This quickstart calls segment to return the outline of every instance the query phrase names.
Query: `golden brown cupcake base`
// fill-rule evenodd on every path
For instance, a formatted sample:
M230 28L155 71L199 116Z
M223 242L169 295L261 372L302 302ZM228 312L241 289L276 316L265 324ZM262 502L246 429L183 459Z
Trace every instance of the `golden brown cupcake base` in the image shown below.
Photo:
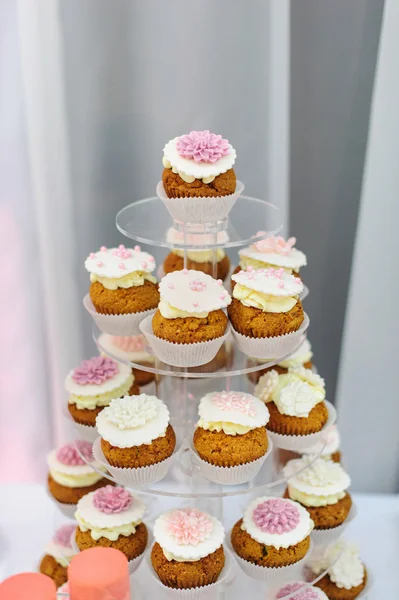
M84 496L89 493L107 485L114 485L113 483L104 477L94 484L90 486L70 488L57 483L49 473L48 478L48 489L51 495L58 501L64 504L75 504Z
M231 533L231 542L235 551L241 558L259 566L266 567L281 567L293 564L302 559L306 554L309 548L310 542L310 536L307 536L304 540L293 546L277 549L272 546L268 546L260 543L254 539L245 531L241 527L244 519L240 519L234 526Z
M102 547L113 548L121 551L126 556L129 561L141 555L144 551L146 547L148 539L148 532L145 523L141 523L136 527L136 531L132 534L128 536L120 535L114 542L105 537L101 537L97 540L94 540L91 535L90 531L82 532L78 526L76 530L76 544L81 551L95 547Z
M328 410L324 402L319 402L310 412L308 417L298 417L281 414L274 402L268 402L267 405L270 414L270 418L267 424L267 429L273 432L285 435L307 435L321 431L328 419Z
M211 311L206 318L202 318L192 317L169 319L164 318L158 309L152 320L153 333L158 337L174 343L187 344L208 341L223 336L227 326L228 320L225 314L222 310Z
M46 575L52 579L55 583L57 588L61 587L66 582L68 578L67 573L67 568L62 566L57 562L53 556L46 554L41 561L39 568L40 573Z
M310 507L303 505L310 515L314 523L316 530L322 530L335 528L342 524L346 519L350 511L352 504L352 500L350 494L346 493L344 497L336 503L330 505L318 507ZM290 498L289 493L287 488L284 494L284 498Z
M100 406L93 409L79 409L76 404L70 404L68 401L68 409L72 417L75 422L86 426L95 427L96 423L96 418L99 413L106 407L104 406ZM128 395L137 395L141 393L139 387L135 382L128 391Z
M176 271L183 270L184 268L184 258L176 255L171 252L166 258L163 264L165 274ZM187 269L191 269L200 271L213 277L213 264L210 262L196 262L187 258ZM217 262L216 278L224 280L227 276L230 268L230 260L226 254L221 261Z
M120 448L112 445L107 441L101 438L101 448L106 459L111 466L122 468L137 468L152 465L160 462L172 455L176 444L176 438L175 433L171 425L169 424L163 437L158 437L149 444L145 444L128 448Z
M97 312L103 314L123 314L140 312L156 308L160 298L157 284L145 280L143 285L126 288L118 288L115 290L111 290L105 287L98 281L91 284L90 289L90 297Z
M330 577L327 574L314 585L318 587L323 590L329 599L330 600L355 600L361 593L367 585L367 572L365 568L365 573L363 581L361 584L348 590L342 588L338 588L335 583L331 581Z
M140 387L147 385L155 380L155 374L151 372L143 370L136 368L132 368L132 372L134 376L135 380L135 384ZM149 366L153 368L155 364L151 363L147 363L143 362L144 363L139 363L145 366ZM140 393L140 390L134 394L129 395L135 395Z
M278 374L284 374L288 373L288 369L280 366L276 364L270 367L253 372L248 374L248 378L252 383L257 384L261 376L272 370L276 370ZM302 366L307 369L312 369L313 365L312 361L306 361ZM258 363L254 363L254 361L250 359L247 362L247 367L253 366L255 364L260 364Z
M206 430L198 426L194 433L193 441L194 446L202 460L214 465L224 467L230 467L251 462L265 455L268 447L268 442L266 430L263 426L250 431L242 435L228 435L222 431L219 432Z
M255 338L270 337L274 337L297 331L300 327L304 319L304 314L302 305L299 299L291 310L284 313L273 313L265 312L257 308L244 306L241 301L234 298L228 308L229 317L234 329L243 335Z
M187 589L209 585L216 582L225 564L225 558L223 545L211 554L195 562L179 562L174 560L168 561L165 556L161 547L158 543L155 543L151 552L151 561L154 569L160 580L165 586L176 589Z
M201 179L196 179L191 183L186 182L177 174L170 169L165 168L162 174L162 180L166 194L170 198L203 197L215 197L229 195L234 193L236 188L236 177L234 169L230 169L224 173L217 176L211 183L207 184L203 183Z

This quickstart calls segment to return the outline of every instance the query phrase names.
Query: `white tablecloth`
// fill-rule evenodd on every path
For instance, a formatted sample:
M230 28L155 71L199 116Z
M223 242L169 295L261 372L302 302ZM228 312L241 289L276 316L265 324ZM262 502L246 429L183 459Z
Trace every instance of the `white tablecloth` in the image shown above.
M0 580L9 575L23 571L34 570L53 531L62 522L62 518L47 495L43 486L31 484L0 485L0 530L2 537L0 541ZM358 517L349 527L344 537L359 544L364 561L373 575L374 586L367 600L395 600L399 598L399 497L388 495L353 495L358 507ZM229 594L229 598L246 596L251 581L243 577L236 581L233 595Z

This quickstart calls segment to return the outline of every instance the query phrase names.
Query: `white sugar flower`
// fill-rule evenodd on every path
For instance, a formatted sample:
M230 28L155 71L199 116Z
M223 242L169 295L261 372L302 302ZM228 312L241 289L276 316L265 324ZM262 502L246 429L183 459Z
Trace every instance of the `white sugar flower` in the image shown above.
M113 399L108 407L104 409L108 421L122 429L129 429L142 426L156 417L157 413L157 406L154 397L143 394L137 396L126 396L122 398Z
M277 386L279 378L278 372L275 370L271 370L266 373L260 377L255 389L255 396L257 397L265 403L269 402L271 400L271 396L273 392Z
M296 374L299 378L313 386L320 388L325 388L325 382L323 378L316 373L313 372L312 369L308 369L302 366L297 367L291 367L288 369L289 373Z

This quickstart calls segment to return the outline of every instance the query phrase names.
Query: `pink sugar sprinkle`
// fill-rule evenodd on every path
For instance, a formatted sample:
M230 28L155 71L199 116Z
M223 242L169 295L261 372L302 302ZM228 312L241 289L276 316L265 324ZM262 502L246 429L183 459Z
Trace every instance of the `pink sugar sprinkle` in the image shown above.
M105 252L107 251L107 247L105 246L101 246L100 249L100 251Z
M220 279L218 279L217 282L218 285L221 286L223 285L223 281Z
M125 270L126 268L127 267L123 264L125 263L120 263L118 266L120 269Z
M175 289L175 285L172 283L171 282L168 286L168 288L172 290Z
M251 266L248 266L247 268L247 272L251 272L255 269Z
M185 275L188 274L188 270L189 269L185 268L184 267L183 272Z
M186 508L181 510L174 510L167 516L166 523L168 531L175 539L177 544L182 545L189 545L196 546L200 543L208 538L212 532L213 526L211 519L206 514L201 512L197 509Z
M141 251L141 247L139 245L135 245L137 246L134 246L134 250L135 252L139 252Z
M104 266L104 263L102 261L98 261L100 262L97 262L97 266L100 267Z
M93 259L94 259L96 255L95 254L94 252L91 252L89 255L90 258Z
M199 303L197 302L193 302L193 306L195 307L199 307Z
M148 265L146 261L143 261L141 264L141 265L144 269L147 268Z
M219 298L223 301L225 298L226 297L225 294L221 294Z
M278 283L278 287L282 289L283 288L285 287L284 281L283 283L282 281Z
M296 528L300 520L300 514L298 508L290 502L281 498L272 498L263 502L256 507L253 513L253 520L256 526L264 532L272 534L281 534L289 532Z
M254 417L256 416L256 411L252 399L241 393L237 392L228 392L224 391L219 393L215 393L212 397L212 400L221 411L236 411L249 416Z

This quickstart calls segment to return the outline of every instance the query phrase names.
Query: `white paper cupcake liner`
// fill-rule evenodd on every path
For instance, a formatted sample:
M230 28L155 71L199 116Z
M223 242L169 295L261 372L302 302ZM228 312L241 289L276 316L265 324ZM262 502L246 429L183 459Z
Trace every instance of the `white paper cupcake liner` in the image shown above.
M96 311L88 293L83 300L83 305L95 322L98 328L104 333L116 336L134 336L140 334L140 330L139 326L141 321L146 317L155 313L156 308L140 312L115 315L102 314L97 312Z
M46 488L46 491L47 495L65 517L72 519L74 519L74 517L76 510L76 504L68 504L62 503L55 499Z
M311 533L311 537L313 542L315 546L326 545L326 546L336 541L344 532L347 526L356 518L357 514L357 506L353 503L350 510L348 515L344 522L340 525L334 528L330 529L314 529Z
M239 196L243 193L244 185L241 181L236 181L236 189L234 193L226 196L217 197L173 198L168 198L165 191L162 181L160 181L157 186L156 191L157 195L164 203L167 209L174 220L186 223L213 223L225 219L228 215Z
M119 484L126 487L140 488L157 482L164 478L170 468L175 457L176 453L159 463L148 466L136 468L125 468L115 467L109 464L104 455L101 449L101 438L98 436L93 445L93 454L95 459L107 469L115 481Z
M229 579L232 567L232 560L230 552L224 544L225 560L225 565L217 581L214 583L204 586L188 589L176 589L165 586L158 577L153 568L151 560L151 552L148 552L146 561L148 569L152 578L163 591L166 596L176 600L216 600L220 598L219 594L223 591L223 584L227 585Z
M234 557L245 574L256 580L269 583L278 582L289 580L301 580L303 568L306 563L305 562L312 550L312 540L305 556L297 562L291 565L279 567L263 567L252 563L240 557L234 551Z
M153 332L152 323L152 316L150 315L143 320L140 325L140 329L148 341L155 355L164 363L177 367L196 367L210 362L216 355L222 345L230 334L231 327L227 324L226 333L222 336L208 341L189 344L180 344L172 342L156 337Z
M297 331L279 336L266 338L254 338L240 334L232 326L232 332L235 344L245 354L254 358L263 358L266 356L272 356L276 358L281 358L286 356L293 352L299 345L302 337L309 325L309 317L305 312L303 322L301 326Z
M272 440L275 447L280 449L289 450L300 453L306 450L309 446L313 446L313 444L318 443L322 444L323 438L326 434L326 430L335 423L337 414L333 405L329 401L324 401L328 410L328 418L326 423L319 432L301 436L302 435L288 435L276 433L268 430L268 437Z
M200 474L215 483L226 485L237 485L249 482L257 476L265 461L272 451L273 445L272 441L269 438L269 445L266 454L260 458L248 463L231 467L222 467L213 465L200 458L192 443L191 445L191 449L195 457L195 459L199 467Z
M302 302L308 295L309 293L309 289L304 283L303 285L303 289L300 295L299 294L299 298Z

